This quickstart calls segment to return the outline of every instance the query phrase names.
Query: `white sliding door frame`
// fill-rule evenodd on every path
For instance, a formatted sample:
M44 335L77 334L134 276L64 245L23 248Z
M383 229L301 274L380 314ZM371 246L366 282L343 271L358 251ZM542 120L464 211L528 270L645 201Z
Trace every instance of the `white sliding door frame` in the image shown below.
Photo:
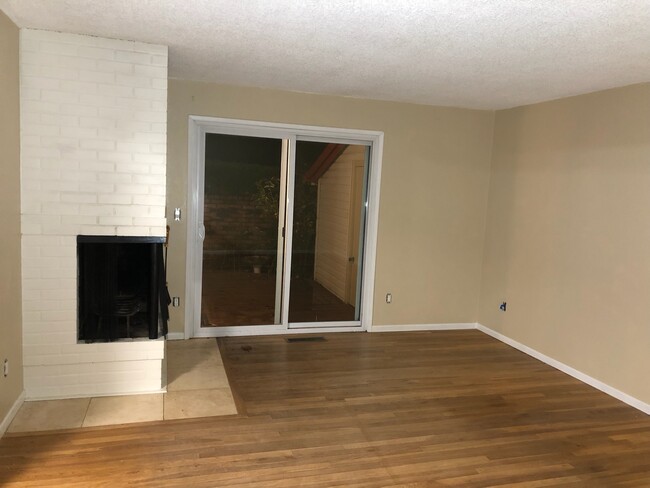
M284 237L287 207L286 203L287 197L287 173L290 165L286 164L290 159L290 152L291 143L289 139L282 139L280 187L277 232L276 271L275 305L274 306L274 324L283 324L284 320L281 314L283 309L282 298L283 300L284 267L279 264L284 263L286 246Z
M287 333L361 331L371 329L374 291L376 247L384 132L274 123L198 116L190 116L188 123L188 174L186 284L185 337L211 337L241 335L263 335ZM288 158L286 194L288 198L284 218L285 236L283 250L283 270L285 278L282 288L281 324L222 327L201 327L202 247L205 234L202 203L204 194L205 138L208 133L283 139L283 156ZM359 321L339 322L288 323L290 285L291 253L293 218L293 189L295 181L295 154L297 141L308 141L370 146L371 150L367 198L366 227L363 241L365 246L361 287L361 308ZM279 224L279 230L283 224L282 219ZM276 283L284 281L276 278Z

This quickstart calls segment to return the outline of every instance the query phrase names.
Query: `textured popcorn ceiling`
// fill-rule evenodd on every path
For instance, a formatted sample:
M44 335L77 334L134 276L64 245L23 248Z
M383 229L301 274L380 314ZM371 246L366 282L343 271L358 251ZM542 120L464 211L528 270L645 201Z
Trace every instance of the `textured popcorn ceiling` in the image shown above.
M0 7L20 26L141 41L169 45L170 77L224 83L387 100L490 109L510 107L650 80L650 0L176 0L0 0Z

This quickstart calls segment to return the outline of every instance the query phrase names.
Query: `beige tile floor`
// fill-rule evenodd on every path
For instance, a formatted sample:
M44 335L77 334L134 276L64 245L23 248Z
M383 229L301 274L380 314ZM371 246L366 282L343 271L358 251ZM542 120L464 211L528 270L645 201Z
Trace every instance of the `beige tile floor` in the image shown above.
M105 397L81 398L25 402L9 427L8 432L30 432L50 430L124 424L129 423L237 414L237 412L219 351L215 339L194 339L186 341L167 341L167 393Z

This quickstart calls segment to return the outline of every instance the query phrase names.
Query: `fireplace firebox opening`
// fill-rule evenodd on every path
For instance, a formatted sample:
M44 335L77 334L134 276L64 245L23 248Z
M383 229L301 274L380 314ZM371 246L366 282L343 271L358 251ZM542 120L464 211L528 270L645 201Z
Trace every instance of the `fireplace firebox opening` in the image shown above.
M77 237L78 285L78 341L89 343L143 338L156 339L167 334L169 296L165 281L165 269L163 253L164 237L83 236Z

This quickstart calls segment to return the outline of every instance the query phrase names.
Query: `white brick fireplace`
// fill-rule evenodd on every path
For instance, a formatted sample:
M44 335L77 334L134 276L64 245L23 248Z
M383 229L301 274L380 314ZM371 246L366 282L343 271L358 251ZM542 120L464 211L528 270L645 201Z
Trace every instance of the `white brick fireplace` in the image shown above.
M25 388L27 399L72 397L160 391L164 340L140 340L85 344L77 341L77 278L76 235L143 236L165 236L165 199L167 93L167 47L141 43L44 31L22 29L20 45L21 109L21 174L22 272Z

